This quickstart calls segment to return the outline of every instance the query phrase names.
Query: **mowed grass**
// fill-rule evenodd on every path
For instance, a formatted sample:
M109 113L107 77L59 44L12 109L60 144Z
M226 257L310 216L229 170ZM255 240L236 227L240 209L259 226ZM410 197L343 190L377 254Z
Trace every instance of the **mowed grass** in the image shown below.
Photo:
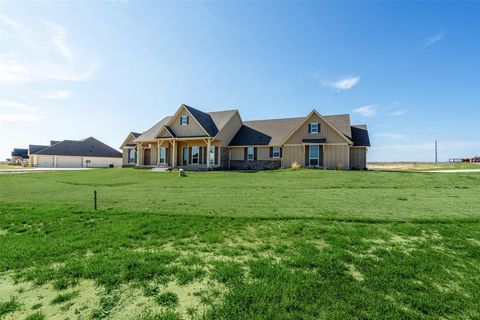
M0 281L0 305L4 307L2 316L14 319L36 315L75 319L345 319L353 318L428 319L446 318L473 319L480 318L480 173L446 174L424 173L324 171L320 170L188 173L186 178L173 173L156 173L145 170L111 169L76 172L37 173L0 176L0 273L18 284ZM98 192L98 211L93 210L93 190Z

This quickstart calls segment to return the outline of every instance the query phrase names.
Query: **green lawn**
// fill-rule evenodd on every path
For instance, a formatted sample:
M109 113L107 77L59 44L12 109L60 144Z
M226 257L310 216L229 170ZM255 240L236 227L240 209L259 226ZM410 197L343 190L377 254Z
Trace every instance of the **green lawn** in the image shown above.
M180 177L175 173L157 173L146 170L124 169L0 175L0 318L11 319L51 319L331 319L370 318L388 319L480 319L480 173L447 174L404 172L354 172L321 170L188 173L188 177ZM93 210L93 190L98 192L98 211Z

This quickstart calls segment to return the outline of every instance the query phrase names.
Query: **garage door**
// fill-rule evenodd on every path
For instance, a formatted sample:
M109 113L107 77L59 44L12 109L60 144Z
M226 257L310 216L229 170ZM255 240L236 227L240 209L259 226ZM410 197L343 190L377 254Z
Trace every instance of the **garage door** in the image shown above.
M53 156L39 155L36 156L37 161L36 166L41 167L53 167L54 163Z
M56 165L56 167L61 168L78 168L82 167L82 157L66 156L57 156Z

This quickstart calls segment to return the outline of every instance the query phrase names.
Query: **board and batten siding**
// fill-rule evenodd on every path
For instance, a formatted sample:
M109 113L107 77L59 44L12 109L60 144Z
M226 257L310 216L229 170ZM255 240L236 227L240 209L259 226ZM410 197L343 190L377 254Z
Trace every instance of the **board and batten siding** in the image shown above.
M350 162L349 155L350 157L349 149L349 145L330 145L326 144L324 150L324 167L330 169L349 169Z
M171 128L174 133L179 137L204 136L207 134L199 124L196 119L192 117L188 111L184 108L172 122ZM188 125L180 125L180 120L181 116L189 116Z
M350 168L355 169L366 169L367 167L366 157L367 149L366 147L351 147L350 150Z
M333 128L317 115L314 113L288 138L285 144L301 144L303 139L321 139L325 138L327 143L346 143L348 142L343 136L333 129ZM308 133L308 125L311 123L319 123L320 127L320 131L318 134L314 134Z
M283 152L282 167L286 168L290 168L294 162L297 162L299 165L304 166L305 164L305 150L303 146L286 146L284 147L283 148Z
M273 160L275 159L271 157L270 156L270 147L268 146L259 146L254 148L258 149L257 150L257 159L255 160ZM230 161L231 160L245 160L245 155L244 151L246 147L231 147ZM278 158L274 158L277 160L278 160Z

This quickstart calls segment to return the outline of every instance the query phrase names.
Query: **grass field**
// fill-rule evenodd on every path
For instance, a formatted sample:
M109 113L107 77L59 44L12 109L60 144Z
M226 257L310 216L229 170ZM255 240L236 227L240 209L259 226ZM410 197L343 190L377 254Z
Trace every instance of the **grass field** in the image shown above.
M408 172L354 172L321 170L189 173L187 177L179 177L174 173L157 173L146 170L122 169L102 169L89 171L36 173L0 176L0 318L13 319L346 319L354 318L403 319L480 319L480 173L445 174ZM98 192L98 211L93 210L93 190Z

